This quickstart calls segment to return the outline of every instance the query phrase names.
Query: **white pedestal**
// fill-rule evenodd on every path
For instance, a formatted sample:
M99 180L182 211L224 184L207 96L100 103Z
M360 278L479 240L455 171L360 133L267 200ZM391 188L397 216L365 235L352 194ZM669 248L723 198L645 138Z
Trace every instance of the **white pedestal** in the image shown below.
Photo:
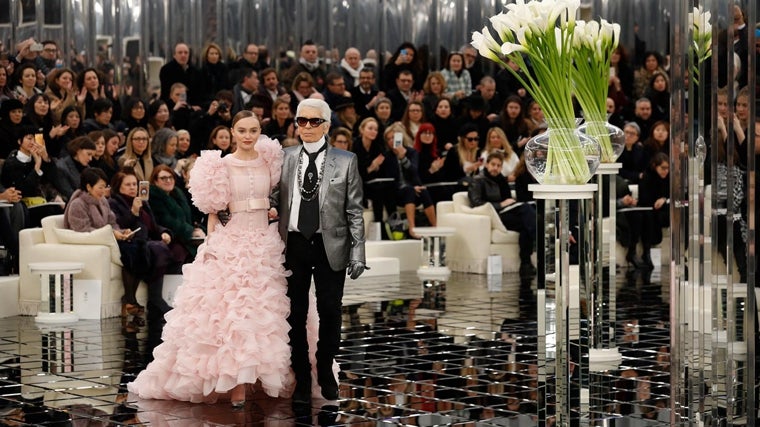
M40 274L41 296L41 308L46 308L47 312L40 310L34 320L43 323L69 323L78 321L79 317L73 310L73 275L82 271L84 264L76 262L40 262L28 264L31 274Z

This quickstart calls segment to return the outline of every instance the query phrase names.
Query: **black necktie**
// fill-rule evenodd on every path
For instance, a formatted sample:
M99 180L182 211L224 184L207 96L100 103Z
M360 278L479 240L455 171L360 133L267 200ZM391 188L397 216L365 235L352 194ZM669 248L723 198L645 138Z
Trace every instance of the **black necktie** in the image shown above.
M309 161L302 183L298 227L300 232L306 239L310 239L319 227L319 210L318 191L319 177L316 163L318 155L327 148L327 144L323 144L322 148L313 153L308 153Z

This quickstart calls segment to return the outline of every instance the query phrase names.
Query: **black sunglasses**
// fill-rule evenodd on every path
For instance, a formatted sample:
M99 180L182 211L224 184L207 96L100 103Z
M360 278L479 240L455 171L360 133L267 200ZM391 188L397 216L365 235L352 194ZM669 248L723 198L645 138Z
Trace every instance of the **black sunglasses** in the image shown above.
M478 141L481 139L478 137L466 137L465 139L470 142L473 142Z
M316 127L326 122L326 120L321 118L315 118L297 117L295 120L298 126L301 127L305 127L307 123L311 125L311 127Z

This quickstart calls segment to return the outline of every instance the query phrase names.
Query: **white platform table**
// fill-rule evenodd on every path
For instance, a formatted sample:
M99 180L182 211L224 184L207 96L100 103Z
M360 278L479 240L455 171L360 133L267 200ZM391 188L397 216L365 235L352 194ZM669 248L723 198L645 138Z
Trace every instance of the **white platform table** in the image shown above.
M41 295L40 310L34 320L43 323L67 323L79 321L79 317L73 310L73 275L81 272L84 267L84 263L74 262L37 262L28 264L31 274L40 274Z

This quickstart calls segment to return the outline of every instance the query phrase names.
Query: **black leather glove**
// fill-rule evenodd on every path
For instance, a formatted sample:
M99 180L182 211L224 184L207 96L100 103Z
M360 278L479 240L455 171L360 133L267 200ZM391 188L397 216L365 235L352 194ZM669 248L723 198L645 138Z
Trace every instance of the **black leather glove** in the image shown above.
M220 222L222 226L226 226L228 222L229 222L231 218L231 214L229 210L230 209L225 209L225 210L217 212L217 215Z
M363 272L370 269L364 262L352 260L349 264L347 268L347 273L350 277L350 278L354 280L360 277Z

